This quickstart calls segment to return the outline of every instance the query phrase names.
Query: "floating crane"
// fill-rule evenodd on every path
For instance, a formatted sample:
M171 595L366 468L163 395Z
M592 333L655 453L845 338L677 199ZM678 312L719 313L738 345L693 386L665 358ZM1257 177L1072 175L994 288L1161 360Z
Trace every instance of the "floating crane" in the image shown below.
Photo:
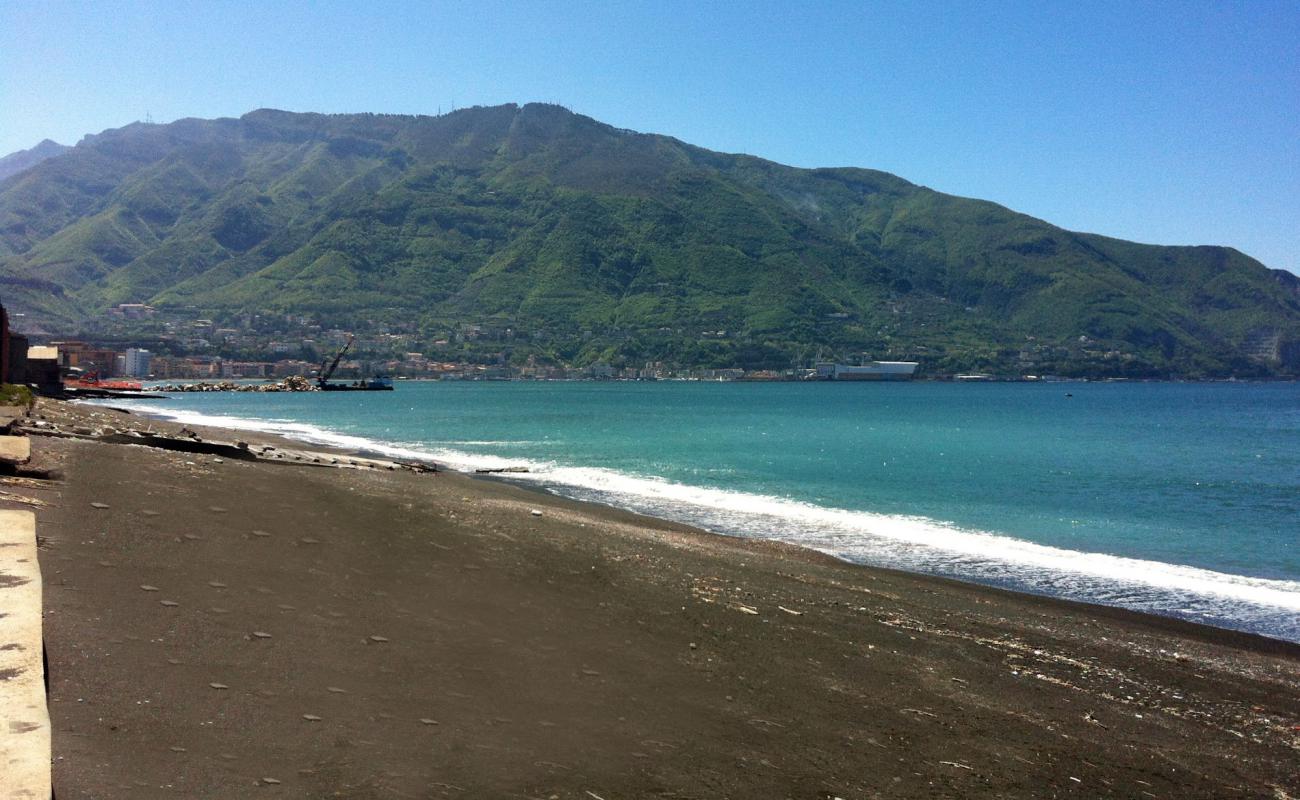
M391 379L386 377L377 377L367 380L360 380L351 384L331 384L329 381L344 356L353 344L354 336L349 334L344 345L327 365L325 361L322 362L318 377L318 388L322 391L391 391L393 387Z
M322 361L318 376L318 386L323 390L327 389L327 384L330 378L336 370L343 357L353 344L354 336L349 334L344 345L334 357L327 367L325 361Z

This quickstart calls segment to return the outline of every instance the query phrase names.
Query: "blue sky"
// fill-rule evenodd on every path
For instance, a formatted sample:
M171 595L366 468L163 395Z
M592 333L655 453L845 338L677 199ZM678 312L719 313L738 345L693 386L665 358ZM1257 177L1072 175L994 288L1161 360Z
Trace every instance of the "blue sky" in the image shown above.
M257 107L334 112L434 113L468 105L551 100L619 127L669 134L710 149L750 153L797 166L853 165L882 169L945 192L989 199L1069 228L1159 244L1230 244L1272 266L1300 272L1300 2L887 2L573 2L63 3L6 1L0 5L0 155L49 137L62 142L145 118L236 116Z

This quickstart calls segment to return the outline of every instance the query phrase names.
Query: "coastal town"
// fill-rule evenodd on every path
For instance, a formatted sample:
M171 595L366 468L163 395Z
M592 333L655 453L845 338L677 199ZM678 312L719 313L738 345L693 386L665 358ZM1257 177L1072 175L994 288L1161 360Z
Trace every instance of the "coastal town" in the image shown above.
M432 337L422 337L408 327L366 323L364 332L323 325L313 317L297 315L244 315L224 326L206 318L186 322L159 315L152 307L142 304L119 304L107 316L113 324L96 329L84 339L47 334L34 336L27 358L39 361L55 360L62 374L97 378L172 381L278 380L319 375L323 362L347 348L347 357L340 360L333 375L343 380L382 375L406 379L463 380L802 380L832 377L816 366L764 369L686 367L661 361L616 365L602 360L577 367L530 351L542 334L517 331L507 323L468 323ZM427 346L430 351L412 350L414 346Z
M410 322L359 320L350 325L308 314L241 314L219 319L199 318L138 303L122 303L72 334L40 324L26 326L33 361L53 361L64 376L173 382L268 381L319 377L322 364L347 347L333 375L339 380L357 380L381 375L401 380L679 380L715 381L890 380L1030 381L1098 377L1077 365L1105 365L1104 377L1120 376L1132 355L1102 348L1082 336L1065 346L1050 346L1029 338L1021 348L997 354L985 370L950 369L940 349L925 346L893 347L886 342L873 352L822 348L792 359L755 343L741 345L738 358L709 365L649 356L636 360L620 351L602 354L591 343L607 340L624 341L656 335L685 337L708 343L733 343L741 337L725 330L644 332L579 329L573 331L535 330L500 319L446 325L431 331ZM848 371L844 367L884 363L912 365L875 374ZM14 330L25 330L21 313L12 320Z

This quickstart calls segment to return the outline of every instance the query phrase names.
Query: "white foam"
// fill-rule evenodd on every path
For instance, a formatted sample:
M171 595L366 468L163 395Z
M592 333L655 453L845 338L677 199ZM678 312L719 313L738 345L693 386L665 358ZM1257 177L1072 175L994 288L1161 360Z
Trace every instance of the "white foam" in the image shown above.
M674 483L658 477L466 452L455 447L432 447L419 443L385 443L286 420L256 420L162 408L150 409L177 421L273 433L308 442L379 453L393 457L433 460L462 471L524 465L530 471L511 474L511 479L535 484L575 498L593 500L696 525L734 536L776 539L808 547L848 560L957 577L1053 595L1193 618L1300 641L1300 581L1257 578L1168 563L1047 546L987 531L966 529L933 519L825 507L780 497Z
M849 556L873 551L872 542L934 549L951 557L1006 562L1020 567L1083 575L1156 588L1208 594L1300 612L1300 582L1247 577L1175 564L1050 547L986 531L964 529L932 519L829 508L776 497L682 485L654 478L637 477L602 469L560 467L519 476L524 479L597 490L618 496L641 499L660 505L690 505L723 522L764 531L777 530L802 544L816 544L818 549Z

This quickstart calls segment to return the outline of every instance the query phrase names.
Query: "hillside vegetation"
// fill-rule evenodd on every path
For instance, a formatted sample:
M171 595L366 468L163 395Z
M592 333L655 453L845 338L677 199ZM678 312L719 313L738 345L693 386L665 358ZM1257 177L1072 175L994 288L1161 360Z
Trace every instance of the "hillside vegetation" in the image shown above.
M25 170L47 159L63 153L71 148L46 139L30 149L19 151L0 158L0 181Z
M1225 247L1156 247L1067 231L991 203L945 195L866 168L796 169L749 156L716 153L661 136L616 129L555 106L531 104L467 109L436 117L301 114L259 109L238 119L189 120L106 131L0 181L0 293L7 304L54 329L71 331L117 303L136 302L197 314L292 312L359 326L403 319L431 332L468 324L502 324L558 343L550 356L575 363L645 359L706 366L780 366L855 354L920 358L930 370L1127 375L1259 375L1300 373L1300 280Z

